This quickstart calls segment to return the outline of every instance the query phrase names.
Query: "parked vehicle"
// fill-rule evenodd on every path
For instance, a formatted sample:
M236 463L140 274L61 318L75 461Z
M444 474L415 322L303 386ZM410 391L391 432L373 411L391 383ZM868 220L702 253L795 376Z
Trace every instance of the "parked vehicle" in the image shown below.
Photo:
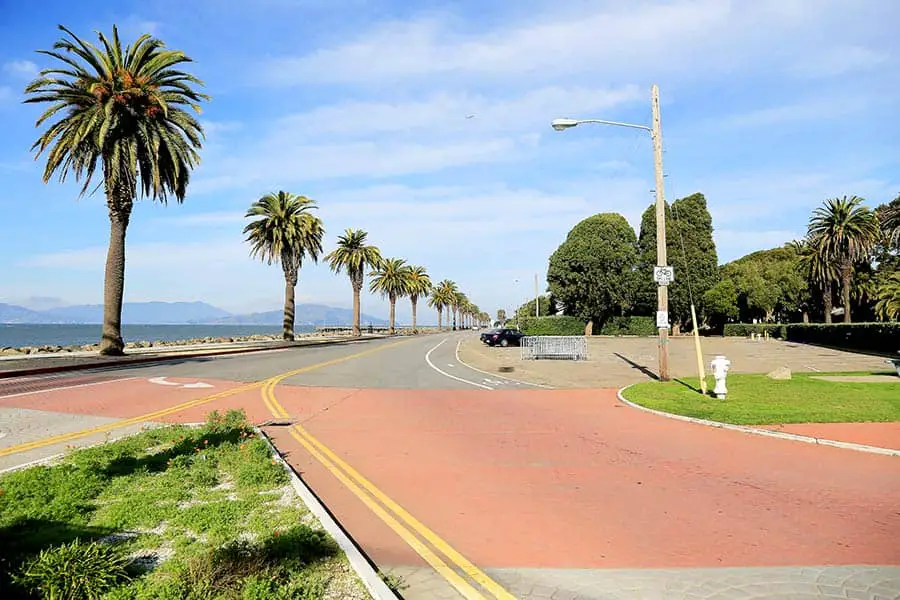
M481 334L480 338L482 342L490 346L494 346L498 345L502 347L506 347L511 345L518 346L522 337L524 337L523 333L515 329L505 328L500 328L487 331Z

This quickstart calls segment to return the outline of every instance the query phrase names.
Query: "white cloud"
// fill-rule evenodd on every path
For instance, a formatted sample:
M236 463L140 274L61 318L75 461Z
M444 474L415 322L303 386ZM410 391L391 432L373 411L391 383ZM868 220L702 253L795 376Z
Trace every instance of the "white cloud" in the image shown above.
M698 126L719 129L735 129L766 128L789 123L800 123L812 121L821 121L843 117L869 110L875 105L887 102L895 102L895 98L878 98L871 95L867 89L833 94L826 93L786 104L757 109L742 113L712 119Z
M856 71L868 71L885 64L890 58L888 53L874 50L861 45L845 45L841 44L823 49L817 53L806 54L791 67L790 71L799 75L809 77L833 77Z
M832 44L830 33L838 34L846 21L847 3L813 0L734 2L727 0L674 0L670 2L589 2L577 7L548 3L527 21L512 21L488 31L461 27L458 19L445 15L379 23L357 38L299 56L274 59L261 72L266 81L276 84L341 83L385 83L401 79L468 74L495 78L541 78L545 80L577 73L588 73L602 77L663 77L676 73L685 78L707 75L708 71L729 72L739 65L757 68L783 68L783 61L794 56L799 49L811 54ZM892 10L890 1L875 4L886 17Z
M33 62L28 60L13 60L3 64L2 70L9 75L19 78L30 79L36 76L39 70L37 65Z

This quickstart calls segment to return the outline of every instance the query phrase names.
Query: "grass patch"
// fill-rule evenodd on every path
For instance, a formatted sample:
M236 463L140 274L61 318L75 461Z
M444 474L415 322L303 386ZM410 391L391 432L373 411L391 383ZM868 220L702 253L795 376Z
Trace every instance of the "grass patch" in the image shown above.
M725 401L700 395L698 378L685 378L663 383L657 382L643 382L630 387L622 394L626 399L642 406L680 415L739 425L850 422L883 422L900 421L900 384L888 383L833 382L812 378L823 375L869 375L874 373L798 373L794 373L791 380L772 380L763 375L739 374L729 375L727 379L728 395ZM710 390L715 381L707 379Z
M272 457L265 442L255 436L241 411L229 411L225 416L212 412L203 428L176 426L149 430L123 440L73 451L57 465L34 467L0 477L0 597L11 600L37 598L129 600L248 600L259 598L314 600L327 597L368 598L362 584L351 573L339 548L296 497L283 469Z

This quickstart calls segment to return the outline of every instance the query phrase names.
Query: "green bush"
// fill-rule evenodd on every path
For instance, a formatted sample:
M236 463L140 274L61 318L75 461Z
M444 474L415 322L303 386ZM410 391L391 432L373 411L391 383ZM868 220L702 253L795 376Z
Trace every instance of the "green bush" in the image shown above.
M120 555L111 546L97 542L82 543L78 538L72 542L41 551L38 556L26 563L20 573L14 576L15 583L40 598L74 600L96 600L122 582L128 580L127 567L130 562L128 558Z
M656 335L658 331L653 317L645 316L631 316L629 317L613 317L603 325L600 331L600 335L621 335L652 336Z
M556 315L554 316L520 318L519 330L527 336L575 336L584 335L585 327L585 322L581 319L577 317Z
M787 326L783 324L759 324L737 323L724 324L723 336L728 337L749 337L751 333L762 334L766 331L768 331L769 336L779 339L786 339L786 333L785 329Z

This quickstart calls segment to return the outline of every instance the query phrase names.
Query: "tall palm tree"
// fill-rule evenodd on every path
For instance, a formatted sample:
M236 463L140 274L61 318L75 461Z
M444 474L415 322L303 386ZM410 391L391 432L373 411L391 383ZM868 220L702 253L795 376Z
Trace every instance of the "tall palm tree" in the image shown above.
M285 281L285 292L283 326L283 339L294 340L295 300L295 290L303 260L308 257L317 262L322 250L324 228L321 219L309 212L317 208L314 200L282 191L265 195L251 205L244 217L256 219L245 226L243 233L247 235L246 241L251 244L251 256L263 260L268 264L281 263Z
M389 334L393 335L395 331L395 318L396 302L399 297L409 295L409 274L410 268L403 259L391 258L382 261L370 274L370 291L387 297L390 303L389 316Z
M851 288L853 268L854 263L867 258L880 236L878 221L873 211L862 204L862 199L855 196L845 197L826 200L824 206L816 209L811 217L808 229L808 235L814 248L820 253L824 261L832 262L839 269L845 323L851 323Z
M792 241L791 245L799 256L800 267L808 283L812 296L822 295L825 323L831 323L832 319L834 282L839 279L839 273L833 262L827 260L815 247L814 242L808 235L805 239ZM805 312L803 317L807 318Z
M453 296L452 304L453 320L453 330L456 330L459 318L460 308L467 300L467 298L465 294L458 290L455 290Z
M878 215L881 228L888 245L900 245L900 196L899 196L880 211Z
M438 314L438 328L442 330L442 317L444 309L452 306L456 289L456 284L449 280L444 280L433 287L429 301L429 306L435 308ZM448 321L450 320L448 313Z
M375 246L367 244L367 231L348 229L338 239L337 248L325 257L330 267L333 272L346 272L349 277L353 292L353 315L352 336L357 337L361 336L360 325L360 295L364 282L365 268L377 268L382 262L380 250Z
M58 61L53 67L45 69L25 90L27 103L50 103L49 107L37 120L36 127L40 127L56 114L64 115L45 129L32 147L38 157L49 147L43 178L45 184L56 174L61 182L72 172L77 180L83 179L82 196L88 190L99 163L110 223L110 233L104 280L104 314L100 351L103 355L122 355L124 347L121 331L121 317L124 288L125 236L139 187L143 197L165 204L171 195L180 203L184 199L191 171L198 163L203 134L200 124L183 107L200 112L199 103L209 97L193 89L203 84L199 79L174 67L192 61L182 52L165 48L163 42L144 34L123 51L115 25L110 39L100 32L101 49L81 39L64 26L58 26L66 34L49 50L37 51Z
M432 284L430 277L424 267L420 266L411 266L407 274L407 289L411 304L412 328L414 332L417 332L417 304L420 296L426 296L431 292Z

